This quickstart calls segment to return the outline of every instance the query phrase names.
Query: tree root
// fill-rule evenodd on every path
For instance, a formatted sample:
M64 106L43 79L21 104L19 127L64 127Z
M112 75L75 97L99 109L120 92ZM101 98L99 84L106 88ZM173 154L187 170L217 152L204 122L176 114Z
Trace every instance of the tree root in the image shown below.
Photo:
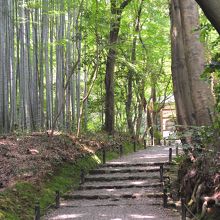
M217 193L216 193L212 196L208 197L204 197L202 198L203 202L201 218L201 220L205 219L206 216L216 214L218 211L220 214L220 192L219 192Z

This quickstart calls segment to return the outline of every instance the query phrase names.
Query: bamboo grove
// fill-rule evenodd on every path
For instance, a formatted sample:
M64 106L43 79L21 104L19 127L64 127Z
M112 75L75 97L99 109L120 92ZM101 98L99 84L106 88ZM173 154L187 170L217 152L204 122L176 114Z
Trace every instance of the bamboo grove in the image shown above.
M109 36L112 22L117 18L117 14L111 13L111 2L107 0L58 0L0 0L0 133L8 133L16 130L25 131L31 131L51 129L56 129L69 131L90 130L100 130L104 128L105 114L105 77L108 49L113 48L117 53L114 80L114 89L115 129L122 131L128 131L138 134L145 119L146 102L150 103L153 96L154 109L164 102L160 97L167 97L172 94L172 90L169 63L170 59L169 38L169 12L166 1L159 1L155 4L150 1L131 1L122 13L118 39L114 45L109 42Z

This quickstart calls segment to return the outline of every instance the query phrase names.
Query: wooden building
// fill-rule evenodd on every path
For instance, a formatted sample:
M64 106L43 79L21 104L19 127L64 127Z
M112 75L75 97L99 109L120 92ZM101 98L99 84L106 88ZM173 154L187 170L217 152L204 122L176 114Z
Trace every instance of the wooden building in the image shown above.
M167 138L167 137L175 132L176 118L176 111L174 99L173 101L172 99L167 102L162 110L161 109L160 116L161 133L163 137L163 138Z

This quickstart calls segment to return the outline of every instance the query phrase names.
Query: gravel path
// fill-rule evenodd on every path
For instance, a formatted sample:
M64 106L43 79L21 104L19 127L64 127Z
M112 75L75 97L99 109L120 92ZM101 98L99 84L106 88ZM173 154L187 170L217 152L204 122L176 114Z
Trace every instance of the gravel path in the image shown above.
M169 147L159 146L149 147L148 149L139 151L128 156L124 156L121 158L107 163L99 169L95 170L85 177L86 182L81 186L79 190L71 192L65 197L66 200L62 201L60 209L52 210L42 219L47 220L69 220L73 219L88 220L126 220L135 219L139 220L143 219L162 220L180 220L180 217L178 213L172 210L163 208L162 200L162 186L160 180L159 168L161 163L168 163ZM169 167L166 164L165 169Z

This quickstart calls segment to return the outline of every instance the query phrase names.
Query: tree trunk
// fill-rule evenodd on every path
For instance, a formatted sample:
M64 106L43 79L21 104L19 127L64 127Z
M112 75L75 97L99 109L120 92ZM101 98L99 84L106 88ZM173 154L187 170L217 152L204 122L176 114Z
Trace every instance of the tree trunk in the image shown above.
M76 118L76 109L75 111L76 105L76 76L75 78L76 72L71 72L70 90L71 96L71 108L72 116L71 121L72 129L74 129L76 124L75 120ZM74 9L73 12L73 24L74 26L72 35L74 39L76 34L75 27L75 26L77 18L76 13L76 9ZM76 44L73 40L72 53L72 57L73 63L74 63L78 55L76 53ZM74 71L76 70L71 70Z
M200 6L204 12L207 17L218 32L220 35L220 5L219 0L210 0L212 1L204 0L196 0L196 1Z
M28 40L27 36L28 32L27 23L22 23L21 21L20 26L20 37L19 35L20 43L20 57L19 70L20 76L19 74L20 86L20 90L19 88L20 94L20 107L19 105L20 116L19 121L20 119L20 125L22 129L26 129L30 131L31 129L31 122L30 93L30 87L29 83L30 79L28 63L28 50L29 52L28 44ZM27 9L24 7L26 3L24 0L22 0L20 5L19 10L20 17L26 21L27 19Z
M204 70L205 61L204 54L204 49L202 44L199 39L200 35L199 31L197 30L199 26L199 18L198 9L196 3L192 0L186 0L182 1L179 1L180 6L181 18L182 29L183 35L183 40L186 64L189 78L190 86L195 113L196 119L196 125L210 125L212 120L211 121L210 112L213 112L214 104L213 95L211 94L211 90L207 82L201 80L200 76Z
M153 127L152 120L153 122L152 117L152 110L148 104L147 109L147 124L150 136L151 145L154 146L154 138Z
M131 106L132 106L133 84L133 80L134 71L130 69L129 68L128 77L127 95L126 106L126 113L128 129L131 136L134 136L134 124L132 118L132 111ZM132 47L131 56L131 63L134 64L135 64L136 60L136 55L137 39L137 35L139 31L140 27L140 20L142 9L143 4L143 0L141 0L141 2L139 6L137 15L135 20L134 27L134 31L135 33L133 37ZM142 108L139 104L139 112L142 111ZM138 129L135 130L139 130L139 127ZM138 134L139 136L139 133Z
M37 26L39 14L38 13L38 9L34 9L32 16L32 34L33 46L33 50L32 57L33 55L32 61L33 65L32 76L32 103L33 115L34 129L37 129L39 124L39 117L38 119L39 113L38 114L39 107L39 90L38 83L39 85L39 80L38 73L39 75L38 63L39 59L38 48L38 41L39 43L38 36L38 24Z
M129 70L128 75L128 81L127 92L126 109L126 114L128 129L131 136L134 136L134 124L132 118L132 108L131 110L132 102L132 92L133 94L132 89L133 91L132 86L133 82L132 84L133 79L132 75L133 75L131 70Z
M43 48L44 44L44 28L45 24L42 22L44 15L42 10L41 15L41 30L40 53L40 61L39 72L40 70L39 77L39 101L38 105L39 109L38 111L39 117L39 121L38 123L40 128L42 129L44 126L44 64L43 66L44 60L44 52Z
M138 140L139 138L141 127L143 115L144 105L145 99L144 95L145 91L145 81L143 80L142 79L139 86L138 84L139 88L139 91L137 95L138 96L137 101L138 99L138 106L137 113L136 126L135 135L135 139Z
M30 105L26 108L28 108L29 115L26 117L28 117L30 121L30 125L29 129L33 130L33 111L32 106L33 108L32 101L31 91L32 71L31 55L31 51L30 30L30 10L27 8L25 11L25 16L27 21L25 25L26 33L26 56L27 74L27 80L26 85L27 83L27 90L26 88L27 94L26 93L27 99L27 105Z
M71 46L72 46L70 42L71 42L71 35L70 37L71 31L70 31L72 16L70 10L68 10L68 17L67 32L67 36L66 53L66 78L68 78L71 74L70 69L71 71ZM67 131L69 131L70 130L71 120L70 100L71 93L70 92L71 83L69 83L66 90L66 124L65 122Z
M81 57L82 51L81 52L82 48L82 18L80 15L79 19L76 20L76 43L77 49L79 53L79 56L80 60L79 60L77 72L76 77L76 107L77 123L77 125L80 118L80 107L81 89L81 69L82 61Z
M55 119L59 114L58 120L58 124L57 126L59 129L63 129L64 127L64 109L65 105L63 104L64 96L64 72L63 74L64 68L64 47L62 43L60 42L59 42L56 48L56 61L57 59L56 66L57 71L56 76L56 108ZM57 18L56 20L57 24L57 39L58 41L62 41L64 37L64 27L65 23L64 19L65 19L64 15L61 13ZM64 1L62 0L58 5L58 9L61 11L65 10L64 9ZM53 124L55 120L54 118L53 122Z
M4 28L3 21L4 21L3 17L4 13L3 11L4 7L3 8L4 2L3 0L0 0L0 44L1 48L0 53L0 133L3 133L4 131L4 65L4 52L3 48L5 38L4 35Z
M54 28L55 30L54 26L55 26L54 24L55 16L51 16L50 21L50 62L49 60L50 64L50 77L51 83L50 81L51 87L50 95L51 97L51 104L52 102L51 110L52 124L53 126L54 109L54 97L53 93L54 95L53 89L54 91L53 86L53 74L54 76L53 72L54 68L53 62L54 46L53 47L54 39ZM50 10L54 10L54 2L52 1L51 3Z
M188 72L187 71L185 58L183 41L180 11L179 4L179 0L172 0L171 7L171 31L172 65L172 73L174 92L175 101L176 105L177 113L178 124L183 126L192 125L196 125L195 114L191 97L191 92L189 84Z
M48 37L49 27L49 19L48 15L49 5L48 0L44 0L43 3L43 12L42 23L44 24L43 29L43 41L45 62L45 66L46 84L46 127L47 129L51 129L52 125L52 101L51 92L52 86L51 75L49 63L49 54L48 43L49 35Z
M15 62L15 57L14 59L15 51L15 15L14 4L13 0L10 0L9 3L9 31L10 35L9 40L10 53L9 57L10 61L10 67L12 68L9 68L11 83L10 100L10 111L11 109L10 116L10 131L13 131L17 122L17 116L16 89L17 85L16 81Z
M131 0L127 0L123 1L119 7L118 7L116 3L118 1L114 0L111 0L111 10L112 18L110 26L109 41L110 48L107 55L106 69L105 82L106 95L105 100L105 129L109 134L113 134L114 132L114 120L115 116L114 103L114 73L116 58L116 46L118 38L120 27L121 18L123 9L129 4Z
M112 134L114 131L114 119L115 115L114 104L114 76L115 59L116 53L115 49L109 49L108 55L107 58L106 70L105 83L106 94L105 103L105 130L110 134Z

